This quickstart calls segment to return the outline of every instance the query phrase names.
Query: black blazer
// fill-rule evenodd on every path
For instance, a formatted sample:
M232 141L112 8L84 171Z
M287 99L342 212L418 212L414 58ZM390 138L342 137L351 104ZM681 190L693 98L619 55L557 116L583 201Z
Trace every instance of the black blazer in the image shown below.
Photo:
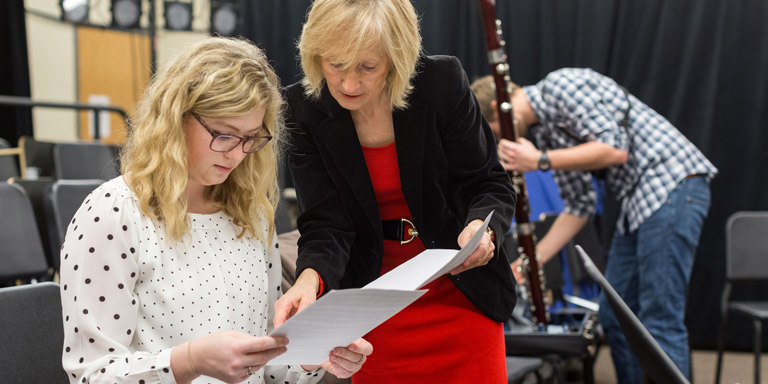
M450 277L463 294L489 317L497 321L509 319L516 300L514 281L502 242L513 217L516 196L508 177L497 158L494 136L483 118L464 71L456 58L444 56L421 57L413 82L414 90L408 98L408 109L393 111L396 148L403 192L421 241L428 248L458 249L457 237L466 224L475 219L484 219L491 210L495 210L490 225L498 235L495 244L498 251L489 264ZM319 100L312 100L305 96L303 86L299 82L286 88L289 162L297 194L300 213L297 224L301 233L296 275L311 267L319 273L327 289L360 287L380 276L383 248L383 238L378 206L361 147L349 111L341 107L325 87Z

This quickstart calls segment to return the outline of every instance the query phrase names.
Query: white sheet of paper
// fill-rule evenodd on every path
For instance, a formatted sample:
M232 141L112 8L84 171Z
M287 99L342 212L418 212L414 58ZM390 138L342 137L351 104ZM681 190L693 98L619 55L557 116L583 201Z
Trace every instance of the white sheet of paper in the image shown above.
M424 294L427 290L407 290L347 289L343 290L333 290L305 309L285 322L277 329L269 334L289 337L288 351L270 361L267 365L305 364L318 365L328 360L330 351L335 347L348 345L391 317Z
M410 259L394 269L363 287L362 289L392 289L399 288L409 290L419 289L444 273L440 273L444 266L456 257L458 250L442 249L428 249Z
M439 249L428 249L375 280L361 289L332 290L314 303L288 320L269 334L286 336L289 340L287 352L270 361L267 365L279 365L294 364L317 365L327 360L330 352L334 347L347 345L361 337L413 302L427 291L420 288L464 262L469 255L477 248L493 213L491 212L476 233L461 250Z

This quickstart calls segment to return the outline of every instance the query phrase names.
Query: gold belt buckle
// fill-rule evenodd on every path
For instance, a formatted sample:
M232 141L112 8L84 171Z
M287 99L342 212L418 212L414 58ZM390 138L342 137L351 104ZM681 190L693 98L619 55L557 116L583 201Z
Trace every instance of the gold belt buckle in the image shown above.
M401 218L401 225L405 226L404 225L405 223L409 224L412 228L408 228L408 235L411 236L408 240L401 240L399 245L403 245L409 243L419 236L419 234L415 227L415 225L409 220L405 218ZM401 237L402 235L402 230L401 232Z

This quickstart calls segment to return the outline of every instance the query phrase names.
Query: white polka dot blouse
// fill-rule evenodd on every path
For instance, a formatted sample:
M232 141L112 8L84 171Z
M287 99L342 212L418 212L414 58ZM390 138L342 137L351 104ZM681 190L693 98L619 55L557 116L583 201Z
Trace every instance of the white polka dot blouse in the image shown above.
M136 196L120 176L103 184L87 197L69 224L61 254L61 290L64 327L63 366L73 383L176 383L169 362L172 347L219 330L233 330L258 336L265 335L270 330L274 301L280 296L281 264L275 235L270 246L256 239L237 238L238 229L226 213L204 214L189 214L190 232L180 241L168 240L162 222L150 218L141 213ZM321 373L303 371L300 367L267 366L250 377L247 383L314 383L320 381ZM220 383L213 378L202 376L193 383ZM262 221L265 235L267 225Z

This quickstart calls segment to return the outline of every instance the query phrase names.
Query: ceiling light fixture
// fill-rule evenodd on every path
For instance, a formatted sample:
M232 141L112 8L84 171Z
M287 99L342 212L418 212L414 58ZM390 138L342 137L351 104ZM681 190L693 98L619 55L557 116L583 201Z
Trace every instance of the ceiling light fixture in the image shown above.
M137 28L140 26L140 21L142 13L142 4L141 0L111 0L112 20L112 26L126 29Z
M59 4L61 9L61 19L67 21L77 23L85 23L88 21L89 11L89 4L88 0L60 0Z
M240 26L241 22L240 17L240 5L238 1L226 0L211 0L211 34L225 36L233 36L240 33Z

